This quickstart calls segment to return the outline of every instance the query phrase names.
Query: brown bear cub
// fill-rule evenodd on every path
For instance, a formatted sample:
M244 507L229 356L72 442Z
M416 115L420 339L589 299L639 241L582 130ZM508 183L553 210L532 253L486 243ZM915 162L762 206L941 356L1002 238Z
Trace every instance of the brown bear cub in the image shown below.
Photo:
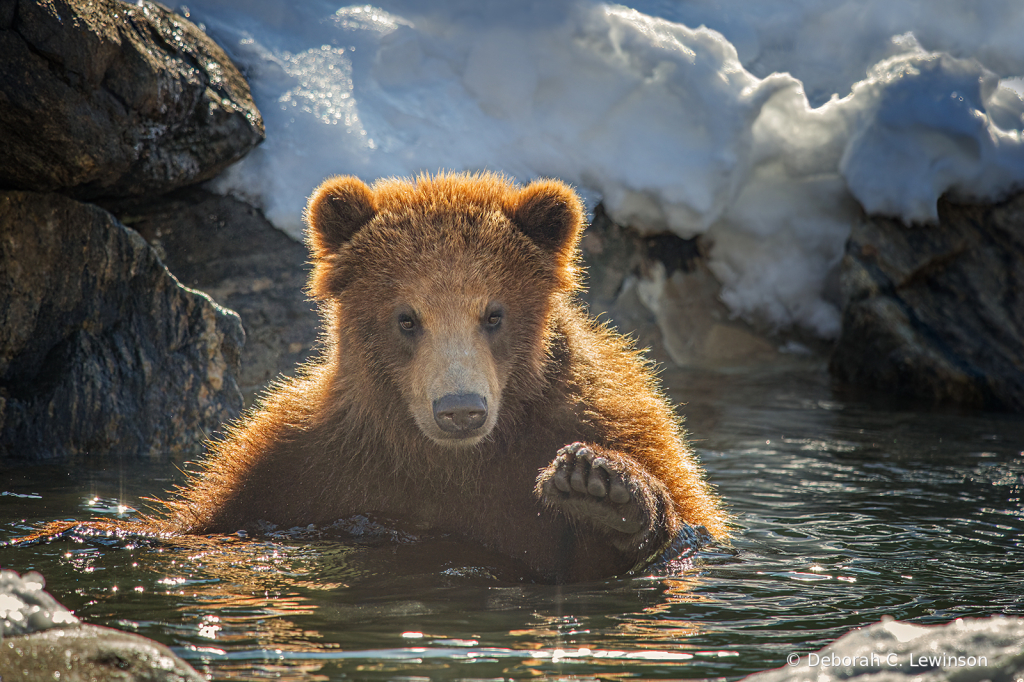
M703 526L717 538L726 535L724 515L651 372L627 340L590 320L573 297L580 284L578 244L585 214L576 193L558 181L535 181L523 189L494 174L444 174L412 180L382 180L370 187L355 177L335 177L324 182L310 198L305 216L314 268L308 289L319 302L324 325L322 358L295 377L277 383L256 408L215 443L201 473L167 503L167 518L146 520L165 532L199 534L255 529L261 521L288 527L331 522L366 513L412 531L428 530L457 536L515 559L532 579L566 582L613 576L645 565L673 540L684 524Z

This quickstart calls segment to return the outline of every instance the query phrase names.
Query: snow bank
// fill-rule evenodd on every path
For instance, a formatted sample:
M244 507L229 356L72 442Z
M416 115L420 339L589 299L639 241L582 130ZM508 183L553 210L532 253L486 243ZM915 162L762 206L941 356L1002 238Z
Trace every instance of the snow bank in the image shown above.
M1024 184L1024 104L1009 79L1024 76L1024 16L1017 1L805 0L724 0L714 3L639 1L631 8L581 0L537 0L515 3L389 1L376 6L342 6L323 1L195 0L185 10L228 50L249 77L267 126L267 141L218 181L220 191L244 194L262 206L273 224L298 237L305 196L326 176L350 172L366 179L448 169L491 169L525 180L554 175L577 185L591 203L602 199L612 218L648 231L671 230L685 237L706 233L713 244L710 265L723 285L723 299L734 313L778 329L796 325L827 338L838 333L838 311L825 292L852 222L863 208L917 222L934 220L936 200L946 191L967 198L994 199Z

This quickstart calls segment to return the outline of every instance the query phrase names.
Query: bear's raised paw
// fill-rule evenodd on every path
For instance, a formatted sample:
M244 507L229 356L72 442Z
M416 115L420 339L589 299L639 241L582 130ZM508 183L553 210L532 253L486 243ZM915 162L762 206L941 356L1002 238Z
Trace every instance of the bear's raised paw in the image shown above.
M614 544L632 544L649 532L654 521L650 501L650 491L645 490L645 481L634 472L630 473L625 463L611 456L597 452L587 445L577 442L560 449L554 461L540 473L537 483L537 493L543 501L576 519L590 522L600 529L612 532Z

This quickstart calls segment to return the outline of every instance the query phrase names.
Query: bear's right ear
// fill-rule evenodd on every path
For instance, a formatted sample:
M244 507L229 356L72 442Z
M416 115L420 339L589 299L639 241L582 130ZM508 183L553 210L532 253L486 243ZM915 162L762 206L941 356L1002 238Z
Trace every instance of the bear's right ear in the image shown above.
M320 260L337 251L361 228L373 218L376 213L373 193L367 185L354 176L336 176L323 182L310 197L303 217L308 226L307 241L315 260Z

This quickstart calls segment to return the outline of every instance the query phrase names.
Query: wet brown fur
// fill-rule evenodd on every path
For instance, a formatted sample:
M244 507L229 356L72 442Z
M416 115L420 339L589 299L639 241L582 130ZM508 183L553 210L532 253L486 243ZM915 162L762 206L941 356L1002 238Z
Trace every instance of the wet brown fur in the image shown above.
M632 569L674 537L683 523L704 527L720 539L726 535L725 518L649 366L626 339L589 319L573 297L580 284L578 243L585 216L576 193L558 181L537 181L522 189L494 174L443 174L409 180L383 180L370 187L351 177L331 178L313 193L307 210L308 242L315 265L308 289L320 303L324 329L322 358L270 387L260 403L212 446L201 472L164 504L166 513L144 519L149 530L179 534L230 533L265 520L284 528L329 523L353 514L377 514L409 528L454 533L520 561L525 573L543 580L572 581L610 576ZM428 384L439 365L417 366L416 358L431 357L428 345L463 328L474 313L497 297L505 305L508 327L492 338L473 340L474 358L500 402L494 427L472 447L448 447L425 436L414 415L424 399L412 386ZM653 530L640 542L624 542L544 500L540 479L550 475L557 450L579 440L610 459L636 484L636 494L651 516ZM441 310L436 319L424 317L422 340L406 344L394 323L395 305L410 303L410 309Z

